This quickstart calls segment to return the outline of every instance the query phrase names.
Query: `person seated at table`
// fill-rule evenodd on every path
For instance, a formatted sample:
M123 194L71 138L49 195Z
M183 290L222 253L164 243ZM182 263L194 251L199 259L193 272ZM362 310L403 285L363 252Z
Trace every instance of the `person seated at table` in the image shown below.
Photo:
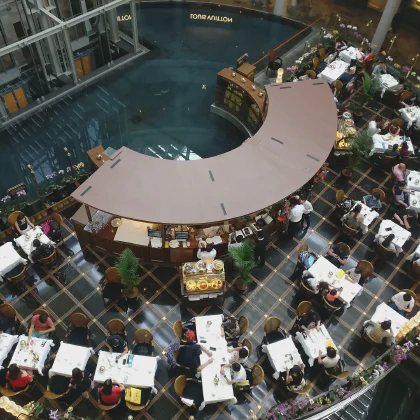
M243 384L246 380L247 382L247 377L245 369L241 364L235 362L232 365L226 364L222 366L220 372L221 374L229 385ZM227 375L225 373L225 368L230 366L231 370L231 379L228 379Z
M387 305L396 311L397 312L404 316L408 313L410 313L413 309L415 302L414 298L409 294L404 292L399 292L391 298L391 302Z
M372 73L372 77L377 77L383 74L386 74L387 70L386 67L386 63L383 61L381 61L374 66Z
M213 262L216 257L216 250L213 246L212 244L207 244L206 248L200 249L198 250L197 254L197 258L202 260L209 264Z
M405 101L401 100L400 101L399 103L401 107L410 107L415 106L416 100L417 102L417 97L414 95L413 95L410 97L405 99Z
M14 391L18 391L24 389L34 378L25 370L21 369L14 363L9 366L8 372L6 375L6 380Z
M405 227L407 230L411 228L411 226L409 223L409 219L411 219L415 217L416 216L416 212L412 209L400 208L394 213L393 217L396 221L400 223L400 225Z
M392 94L396 95L400 95L403 90L405 90L406 77L402 76L399 79L399 83L396 85L388 89Z
M299 391L303 389L306 385L306 381L304 375L304 367L303 363L299 360L298 365L294 365L291 369L287 368L286 375L286 384L288 389L292 391Z
M22 235L30 230L34 228L34 226L27 217L23 214L19 214L15 223L15 229L18 231L20 235Z
M240 335L240 327L238 319L234 317L226 317L222 323L222 335L224 334L225 338L227 342L236 346L238 342Z
M30 342L32 337L41 338L47 338L48 334L55 331L55 326L51 318L47 314L43 313L38 315L34 315L32 318L30 327L28 335L28 342Z
M372 209L378 210L382 208L382 204L380 200L380 193L376 191L371 194L363 197L362 202L367 206Z
M358 60L362 65L364 67L370 62L374 59L374 55L370 47L367 47L365 51L366 54L364 58L361 60L358 59Z
M355 284L360 282L362 275L360 268L358 263L356 266L346 271L346 276L347 280Z
M405 182L410 172L406 167L407 166L403 163L398 163L400 164L395 165L392 170L392 173L397 183L398 182Z
M32 248L31 257L32 261L38 261L49 256L53 253L55 249L53 245L48 243L48 244L41 243L38 239L34 239L32 243Z
M400 133L401 127L400 127L396 124L392 123L389 125L389 129L388 132L393 136L398 136Z
M92 379L92 374L86 370L84 371L78 368L74 368L72 371L72 377L71 377L69 386L76 392L79 394L81 394L89 389L91 385Z
M401 146L400 153L401 158L406 158L410 155L408 143L405 141L403 141L400 146Z
M206 347L200 344L192 344L190 345L185 345L180 347L177 359L177 363L181 366L187 368L195 373L200 371L213 362L212 356L212 352L206 349ZM207 362L202 365L201 366L200 357L202 351L206 353L210 358Z
M384 235L376 234L374 241L380 244L385 248L391 251L395 252L397 257L399 256L400 252L402 252L402 249L394 244L393 241L395 239L395 235L394 234Z
M335 373L335 369L337 366L340 360L340 356L339 355L334 347L328 346L326 350L327 350L327 354L323 359L322 355L322 351L320 349L319 351L318 364L324 366L325 370L329 372L330 373Z
M405 208L409 207L409 192L407 189L406 182L404 181L400 181L394 189L394 200L396 205L398 209Z
M362 207L359 203L350 212L346 214L341 218L341 222L346 225L352 229L359 231L362 230L363 222L363 216L359 213L361 213Z
M232 363L236 362L242 364L244 364L248 358L249 354L249 349L245 346L241 346L243 347L229 348L226 350L230 353L231 353L230 359L230 363Z
M382 118L378 116L374 119L375 120L370 121L368 125L367 132L368 136L372 137L376 134L380 132L381 130L382 129L378 128L378 124L382 121Z
M343 289L341 288L331 288L329 292L325 297L326 301L332 306L336 307L337 308L341 308L343 305L343 301L339 298Z
M120 401L121 397L121 393L124 391L125 387L117 382L113 383L112 379L107 379L103 384L103 386L99 388L99 403L110 406L116 404Z
M322 296L326 290L327 292L329 288L328 283L324 282L319 282L308 270L304 270L302 274L302 281L307 288L311 289L311 290L314 294L318 294L319 292Z
M296 320L298 328L300 328L304 331L307 332L312 329L316 328L318 332L320 329L321 321L320 317L316 311L312 310L307 313L301 317Z
M70 378L64 376L58 375L53 375L48 381L48 383L50 391L58 395L64 394L68 391L70 384Z
M341 81L345 87L351 80L355 79L355 73L356 69L354 66L350 66L349 70L340 75L340 76L337 80Z
M201 405L204 400L202 382L201 380L194 378L186 378L186 384L182 394L181 402L186 405L190 407L194 404L196 408Z
M126 340L119 334L111 334L106 338L105 343L106 347L108 348L110 352L118 353L122 353L115 357L117 359L121 358L123 356L128 352L128 348Z
M392 157L396 157L400 155L398 148L399 148L398 144L393 144L392 149L387 149L384 153L383 155Z
M391 326L391 321L387 320L380 323L371 321L373 320L365 321L363 328L364 332L369 339L378 344L383 344L387 346L391 346L395 341L394 335Z
M337 53L338 53L348 48L347 44L346 43L342 37L338 37L336 40L335 45L335 49Z
M337 267L339 268L346 263L347 260L349 256L347 247L344 243L341 243L337 244L333 244L330 249L325 256L325 258Z

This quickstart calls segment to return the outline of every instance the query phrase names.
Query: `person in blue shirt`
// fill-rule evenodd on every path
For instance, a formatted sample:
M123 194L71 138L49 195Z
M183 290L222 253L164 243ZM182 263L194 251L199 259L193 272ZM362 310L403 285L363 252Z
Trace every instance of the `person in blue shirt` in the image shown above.
M373 194L364 196L362 200L365 205L372 209L377 209L379 210L381 208L382 204L380 200L380 196L379 192L374 192Z

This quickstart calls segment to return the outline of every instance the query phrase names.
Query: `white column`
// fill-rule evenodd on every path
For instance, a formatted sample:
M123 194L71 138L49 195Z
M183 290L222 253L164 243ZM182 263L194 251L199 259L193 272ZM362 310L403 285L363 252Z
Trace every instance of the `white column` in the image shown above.
M139 49L138 28L137 15L136 4L136 0L131 0L130 5L130 7L132 19L131 24L132 22L132 34L133 38L134 52L137 53Z
M118 27L117 16L117 10L118 9L114 8L106 12L107 14L107 20L109 27L109 40L114 43L118 42L120 39ZM109 3L113 0L107 0L106 3Z
M92 28L92 27L88 18L84 23L86 29L86 33L88 34L91 32ZM82 13L87 13L87 8L85 0L80 0L81 7Z
M273 12L273 14L279 16L283 16L285 5L286 0L275 0L275 4Z
M376 50L378 53L381 49L387 34L391 26L392 21L399 7L402 0L388 0L383 12L379 23L376 29L376 31L372 41L372 44L377 46Z

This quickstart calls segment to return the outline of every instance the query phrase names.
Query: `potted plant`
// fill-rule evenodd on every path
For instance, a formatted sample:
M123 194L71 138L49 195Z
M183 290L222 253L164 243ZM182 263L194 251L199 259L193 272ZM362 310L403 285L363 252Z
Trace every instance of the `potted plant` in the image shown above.
M366 103L370 100L373 100L376 93L380 91L381 87L379 78L377 77L372 78L367 72L363 72L362 81L362 85L363 95Z
M367 130L365 130L358 133L353 139L351 143L351 148L349 152L349 159L348 166L342 170L342 177L349 180L353 174L353 170L359 166L363 158L367 157L373 146L373 142L372 137L368 135Z
M115 265L121 278L121 281L124 287L124 292L128 298L136 298L139 293L137 286L139 282L138 275L138 260L130 249L126 248L119 256Z
M250 276L251 273L256 266L255 262L254 249L254 241L248 239L243 242L241 246L235 247L229 247L229 254L235 268L239 269L239 274L236 280L235 285L239 290L243 291L247 289L252 280Z

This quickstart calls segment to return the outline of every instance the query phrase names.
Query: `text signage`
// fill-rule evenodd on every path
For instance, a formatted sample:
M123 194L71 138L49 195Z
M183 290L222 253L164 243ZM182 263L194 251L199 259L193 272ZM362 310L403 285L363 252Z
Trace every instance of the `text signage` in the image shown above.
M227 17L223 16L210 15L202 14L190 14L190 19L195 20L210 20L214 21L231 23L233 22L232 18Z
M132 16L130 15L124 15L122 16L117 16L117 21L127 21L132 19Z

